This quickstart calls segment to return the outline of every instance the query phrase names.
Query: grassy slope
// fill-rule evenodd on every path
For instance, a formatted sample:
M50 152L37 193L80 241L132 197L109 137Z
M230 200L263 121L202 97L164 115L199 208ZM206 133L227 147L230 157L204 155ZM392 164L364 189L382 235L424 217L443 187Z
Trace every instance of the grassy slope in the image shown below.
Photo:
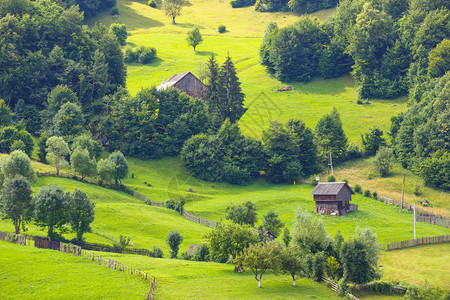
M119 0L118 5L121 15L114 17L106 13L100 16L100 20L108 25L114 22L126 24L130 35L127 42L131 45L155 46L158 51L158 59L151 64L145 66L134 64L128 66L127 88L133 95L141 88L160 84L163 79L167 79L174 74L189 71L199 75L202 66L212 52L221 63L229 52L235 63L246 98L245 104L249 109L240 122L242 130L247 135L259 137L271 118L285 121L292 118L300 118L310 127L314 127L321 116L330 112L332 107L336 106L341 115L345 132L352 143L359 143L359 134L376 124L385 130L389 128L389 120L391 116L405 109L406 105L405 98L394 100L373 100L369 105L357 105L354 84L349 76L331 80L318 79L306 84L300 83L283 83L269 76L259 62L258 50L265 28L270 21L276 21L280 27L296 22L299 17L289 13L263 13L255 12L253 7L232 9L227 1L191 0L189 6L183 8L183 15L177 18L177 25L172 25L170 19L165 16L161 10L151 8L142 1ZM198 46L198 51L194 52L187 44L185 40L186 33L194 24L199 26L204 37L204 42ZM334 10L327 10L313 14L322 20L327 19L334 14ZM227 26L228 32L222 34L216 33L217 25L222 23ZM292 86L294 91L279 93L276 89L288 85ZM97 22L98 18L87 21L91 24Z
M259 289L252 273L235 273L232 265L164 259L159 259L129 255L102 253L106 257L111 258L125 264L132 264L138 268L155 276L157 281L157 287L155 293L155 299L180 299L180 294L185 299L301 299L340 299L333 292L324 286L307 279L298 279L296 289L292 285L291 277L288 275L276 276L270 273L264 274L262 281L263 288Z
M297 185L277 185L269 184L262 180L247 186L236 186L223 183L216 183L212 188L211 183L195 179L184 169L181 162L174 158L165 158L161 160L142 161L134 159L129 159L131 171L136 175L135 179L128 178L124 181L127 185L147 195L153 200L164 201L170 198L176 199L180 195L184 195L188 201L185 208L189 211L217 221L224 215L227 206L232 203L237 204L249 201L255 202L261 220L263 214L272 209L279 214L283 222L291 226L296 209L300 207L308 211L312 212L314 208L314 202L309 194L314 187L305 184ZM413 217L411 212L403 212L392 206L359 195L355 195L352 202L359 205L359 211L351 213L341 217L321 216L329 233L334 234L339 230L347 237L353 235L356 227L370 226L378 235L380 244L410 239L413 237ZM425 223L417 223L417 233L419 237L426 236L449 234L450 229ZM151 187L145 186L143 182L151 183ZM193 189L192 193L187 192L188 187Z
M439 286L442 288L449 289L450 275L450 244L444 244L428 245L397 250L384 252L381 254L379 263L384 267L384 279L389 280L395 280L422 285L427 281L433 286Z
M20 246L0 241L0 299L75 299L144 299L148 293L149 289L148 283L135 277L100 266L85 259L57 251L40 249L26 246Z
M338 181L346 177L351 185L358 183L371 191L376 191L380 194L396 199L401 199L403 175L406 174L405 187L405 201L411 203L416 203L416 206L421 206L418 202L426 198L431 203L433 207L424 209L430 210L435 213L450 217L450 193L437 189L424 186L424 182L421 178L410 171L402 168L397 164L393 169L390 175L384 178L380 177L374 170L372 164L374 158L360 159L343 163L334 169ZM421 193L416 196L413 192L416 185L419 185ZM325 173L322 177L325 178Z
M35 186L34 191L38 188L50 183L58 184L66 190L72 191L75 188L85 191L96 204L95 213L96 213L95 220L91 225L94 230L96 229L105 234L111 235L118 239L119 235L131 236L131 241L135 247L151 249L155 245L162 247L167 254L169 248L165 243L165 238L170 230L178 230L184 238L184 240L180 247L182 251L186 251L192 243L196 245L208 228L189 221L184 218L174 211L163 208L148 206L141 201L127 194L103 188L93 185L62 178L48 177L41 177ZM105 243L110 244L110 241L95 234L88 234L84 237L87 241ZM11 222L4 220L0 220L0 230L13 230ZM41 232L37 226L29 224L30 234L46 235L46 232ZM65 238L73 238L75 234L65 234Z

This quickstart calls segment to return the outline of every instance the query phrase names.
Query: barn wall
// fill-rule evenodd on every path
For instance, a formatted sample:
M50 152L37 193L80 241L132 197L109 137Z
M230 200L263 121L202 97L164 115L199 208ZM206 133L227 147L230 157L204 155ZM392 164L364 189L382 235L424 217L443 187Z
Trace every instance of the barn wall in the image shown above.
M317 201L336 201L336 195L314 195L314 200Z
M185 76L180 80L174 86L180 90L185 92L189 95L196 98L202 98L205 87L203 83L193 75L189 74Z
M345 187L339 191L339 192L336 197L336 200L341 201L350 201L351 199L351 193L349 189Z

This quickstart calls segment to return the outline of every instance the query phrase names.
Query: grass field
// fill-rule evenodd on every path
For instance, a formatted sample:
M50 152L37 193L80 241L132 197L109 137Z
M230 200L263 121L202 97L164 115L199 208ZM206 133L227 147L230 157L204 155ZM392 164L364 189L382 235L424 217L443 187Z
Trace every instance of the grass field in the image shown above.
M274 185L261 180L253 184L245 186L237 186L224 183L215 183L212 187L211 183L195 179L185 170L181 161L175 158L165 158L160 160L141 161L136 159L129 159L130 168L137 178L129 178L123 181L128 186L145 194L152 200L164 201L170 198L175 199L181 195L185 196L188 201L185 208L189 211L207 218L218 221L224 216L226 209L231 203L238 204L248 201L256 203L260 221L265 213L272 209L279 214L282 221L291 226L295 212L299 207L312 213L314 209L314 202L309 194L314 187L306 184L290 185ZM334 234L339 230L347 237L352 236L357 226L363 227L369 226L377 233L380 243L386 243L404 240L413 239L413 216L411 212L403 211L390 205L354 194L352 202L359 205L359 210L340 217L326 216L320 216L330 234ZM425 223L417 223L417 237L450 234L450 229ZM187 190L190 186L194 192L188 193ZM151 187L146 186L144 182L151 183Z
M281 82L270 76L260 64L258 54L260 42L267 24L271 21L276 21L281 28L301 18L290 13L263 13L255 12L253 7L232 9L228 1L191 0L188 6L183 8L183 14L177 18L177 25L173 25L160 9L154 9L148 6L145 1L117 0L120 16L112 16L106 12L99 17L86 22L92 24L99 20L108 25L112 23L126 23L129 32L128 43L133 46L154 46L158 52L158 57L151 65L130 64L128 68L127 88L133 95L141 88L159 84L174 74L189 71L198 76L207 58L213 53L221 64L228 52L235 63L243 91L246 95L245 105L249 109L239 123L244 134L260 138L262 130L268 126L268 120L278 119L282 122L292 118L301 118L309 127L314 128L321 116L330 112L334 105L340 112L344 130L352 143L360 143L360 134L376 124L386 131L389 127L390 117L406 109L406 98L401 98L394 100L373 100L370 104L360 105L356 104L356 92L353 81L350 76L329 80L316 79L309 83ZM186 44L186 32L195 25L199 25L205 41L198 46L196 52ZM322 20L328 19L334 15L335 10L331 9L312 14ZM280 93L275 90L286 85L293 86L293 91ZM217 33L217 26L222 23L227 26L227 32L223 34Z
M57 251L40 249L26 246L20 246L0 241L0 299L120 299L143 299L147 296L150 286L147 282L136 277L109 269L91 262L86 259Z
M442 244L428 245L403 249L384 252L381 253L379 264L384 267L384 279L401 281L411 283L422 286L426 281L433 286L440 286L441 288L449 290L450 274L450 244L446 243Z
M406 174L405 187L405 201L411 204L415 202L416 206L420 206L419 201L426 199L431 203L432 207L428 207L424 208L435 213L450 217L450 193L434 188L424 186L424 182L421 178L410 171L402 168L399 164L395 165L390 175L384 178L380 177L374 170L372 163L374 158L370 158L360 159L343 163L334 169L337 180L348 179L351 185L358 183L364 188L368 189L372 192L376 190L378 194L401 200L403 175ZM415 196L414 191L416 186L420 186L420 194ZM326 178L325 173L321 177Z
M34 189L35 192L38 188L50 183L58 184L66 190L72 191L75 188L85 191L94 203L96 203L95 212L95 221L91 224L92 228L97 229L104 234L111 235L118 239L120 235L130 236L134 247L150 249L155 245L161 246L166 254L169 248L165 243L165 239L169 230L178 230L184 238L184 242L179 246L182 251L186 251L191 244L196 244L209 229L207 227L188 221L179 214L172 210L147 205L141 201L127 194L89 184L63 178L47 177L40 177ZM109 240L95 234L88 233L85 236L86 241L111 244ZM0 230L9 231L13 231L12 223L6 220L0 220ZM29 224L29 234L46 235L46 231L41 231L33 224ZM76 237L70 233L63 235L68 239Z
M233 265L165 259L158 259L146 257L108 253L101 253L102 256L114 259L124 264L131 264L155 277L157 281L157 287L155 293L155 299L208 299L339 299L336 294L324 286L307 279L297 279L297 287L292 287L292 278L288 275L276 276L270 273L264 274L262 281L262 288L258 288L256 280L251 272L241 273L235 273Z

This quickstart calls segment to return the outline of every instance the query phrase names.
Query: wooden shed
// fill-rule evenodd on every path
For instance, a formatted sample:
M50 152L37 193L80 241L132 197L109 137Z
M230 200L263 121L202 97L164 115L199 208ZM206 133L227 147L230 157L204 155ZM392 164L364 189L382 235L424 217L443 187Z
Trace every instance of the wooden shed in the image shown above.
M351 195L354 193L348 185L344 182L325 182L323 183L318 183L318 184L311 193L313 196L315 203L315 213L318 214L339 215L338 216L346 214L350 209L352 211L350 202L351 200Z
M203 99L205 94L206 89L206 85L202 83L199 79L190 72L183 72L185 73L176 74L174 75L157 87L157 90L163 90L167 88L172 87L176 88L194 98Z

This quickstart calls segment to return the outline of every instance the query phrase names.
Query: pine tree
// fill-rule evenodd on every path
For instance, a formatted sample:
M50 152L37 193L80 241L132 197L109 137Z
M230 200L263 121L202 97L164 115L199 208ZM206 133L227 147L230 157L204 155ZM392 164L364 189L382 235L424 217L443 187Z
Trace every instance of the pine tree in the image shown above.
M224 120L228 118L232 124L236 122L242 117L246 110L243 106L244 98L245 96L242 92L239 80L237 76L235 68L230 56L228 55L224 63L221 67L219 75L220 92L219 101L219 112L223 119Z
M315 130L316 137L319 150L321 156L324 161L326 160L328 151L331 150L333 159L336 162L344 160L348 146L348 141L342 128L342 123L337 109L334 106L331 113L321 118L318 123Z
M210 119L211 125L209 126L217 131L221 126L223 122L218 112L220 88L219 87L219 66L215 57L213 53L208 60L206 67L207 69L206 95L205 95L209 113L211 117Z

